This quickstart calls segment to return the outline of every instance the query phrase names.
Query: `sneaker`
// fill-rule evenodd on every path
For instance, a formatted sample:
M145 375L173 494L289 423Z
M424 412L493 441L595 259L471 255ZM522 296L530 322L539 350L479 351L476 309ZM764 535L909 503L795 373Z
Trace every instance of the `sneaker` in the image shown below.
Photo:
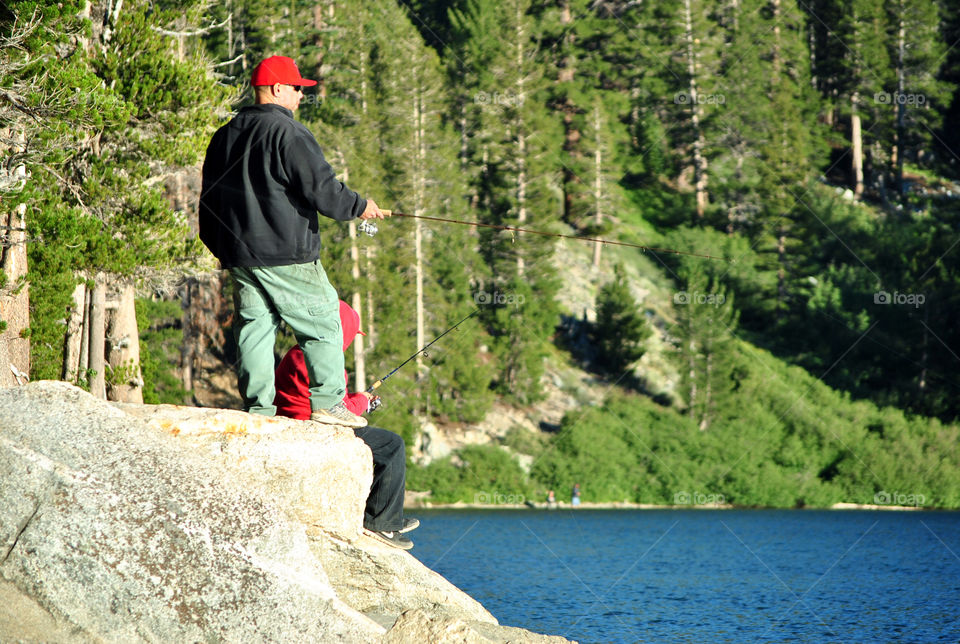
M398 531L375 531L364 528L364 532L369 536L381 542L396 548L404 550L408 550L412 548L414 544L410 539L404 536Z
M415 518L405 518L403 523L403 527L399 531L401 534L409 532L419 527L420 523L419 519Z
M316 410L311 413L310 420L321 423L338 425L357 428L364 427L367 425L367 420L349 411L342 402L326 410Z

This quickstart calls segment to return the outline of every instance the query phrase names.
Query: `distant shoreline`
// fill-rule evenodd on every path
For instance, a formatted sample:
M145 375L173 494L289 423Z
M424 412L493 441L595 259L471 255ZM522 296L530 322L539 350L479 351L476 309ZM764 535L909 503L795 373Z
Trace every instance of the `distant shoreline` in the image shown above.
M929 508L921 506L913 506L843 503L837 503L829 507L784 508L741 506L726 504L695 504L665 505L622 502L609 502L605 503L589 502L581 502L579 506L559 502L550 506L545 503L532 504L516 503L497 504L493 503L433 503L420 501L405 506L405 510L444 510L448 509L491 510L543 510L547 511L560 510L619 510L623 509L638 510L672 510L681 509L704 510L763 509L832 510L922 511L927 510L952 510L948 508Z

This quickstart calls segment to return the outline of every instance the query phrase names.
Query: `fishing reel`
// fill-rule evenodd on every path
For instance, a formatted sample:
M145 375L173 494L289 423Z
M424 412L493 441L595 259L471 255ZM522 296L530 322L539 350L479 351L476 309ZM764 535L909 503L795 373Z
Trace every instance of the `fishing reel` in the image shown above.
M369 401L368 409L368 413L372 413L378 409L382 406L382 402L380 396L376 396Z
M374 221L370 220L363 220L357 227L358 233L364 233L370 237L372 237L376 235L378 231L377 225Z

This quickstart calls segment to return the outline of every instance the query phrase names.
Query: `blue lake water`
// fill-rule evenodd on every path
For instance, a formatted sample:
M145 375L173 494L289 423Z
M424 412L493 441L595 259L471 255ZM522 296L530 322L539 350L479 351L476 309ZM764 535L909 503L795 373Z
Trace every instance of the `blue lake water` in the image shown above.
M411 553L482 603L501 623L585 642L960 642L960 512L902 512L767 510L493 510L473 511L435 510L409 513L422 519L421 527L409 535L416 544Z

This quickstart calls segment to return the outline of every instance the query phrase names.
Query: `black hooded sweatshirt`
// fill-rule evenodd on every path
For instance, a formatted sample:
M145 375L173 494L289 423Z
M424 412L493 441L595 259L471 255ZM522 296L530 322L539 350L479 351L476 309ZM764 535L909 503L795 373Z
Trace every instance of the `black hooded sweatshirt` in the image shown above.
M286 265L310 262L318 259L321 245L317 212L335 220L344 221L358 217L366 207L366 201L338 180L311 132L294 118L292 111L275 103L244 107L234 118L215 133L208 147L203 167L199 214L199 237L225 268Z

